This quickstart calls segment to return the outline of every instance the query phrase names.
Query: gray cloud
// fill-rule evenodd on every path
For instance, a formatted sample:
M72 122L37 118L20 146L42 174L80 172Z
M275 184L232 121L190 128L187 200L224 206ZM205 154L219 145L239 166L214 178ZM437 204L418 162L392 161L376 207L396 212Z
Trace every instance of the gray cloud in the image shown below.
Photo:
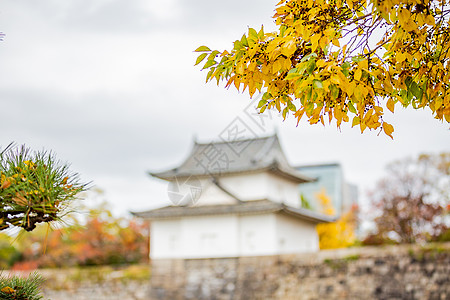
M214 31L218 34L233 28L244 30L246 26L254 26L258 27L264 24L269 27L272 22L271 17L274 11L274 3L264 2L231 0L226 2L219 1L195 0L191 1L185 0L155 0L151 1L141 0L131 0L127 1L117 0L68 0L64 1L44 0L39 2L27 1L18 1L3 4L3 15L9 23L14 18L29 21L20 25L24 27L35 25L41 20L50 26L54 26L58 29L63 29L69 34L74 32L123 33L129 33L173 30L184 31L190 30L203 31Z
M228 47L250 26L270 25L274 2L249 1L163 0L94 0L44 0L40 1L11 1L1 4L0 30L7 34L5 41L0 42L0 131L0 145L5 146L11 141L27 144L33 148L54 150L60 158L71 162L74 170L106 190L109 198L124 212L128 206L145 208L166 199L165 185L149 178L145 171L163 169L176 166L188 153L195 133L203 140L214 138L237 116L242 114L249 101L246 95L204 83L205 74L193 65L196 55L192 52L198 45L205 44L215 47ZM278 119L274 123L278 128L285 149L291 161L296 164L336 161L342 162L348 178L363 187L370 185L382 173L383 165L390 160L425 151L439 151L450 149L448 126L435 121L427 111L403 113L400 109L392 123L396 126L395 141L375 133L360 135L358 131L345 128L340 132L333 128L312 127L302 122L298 129L291 117L285 123ZM273 132L273 124L265 132Z

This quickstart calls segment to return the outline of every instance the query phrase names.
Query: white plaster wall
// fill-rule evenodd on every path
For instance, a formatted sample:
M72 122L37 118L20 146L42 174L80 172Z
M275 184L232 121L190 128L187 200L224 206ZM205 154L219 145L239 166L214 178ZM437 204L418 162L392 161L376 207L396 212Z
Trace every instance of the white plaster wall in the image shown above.
M177 219L170 220L160 220L151 222L150 245L150 258L175 258L182 257L183 253L182 254L181 224L181 220Z
M227 189L241 200L246 201L266 199L268 195L267 178L268 174L265 172L260 173L254 173L238 175L220 177L219 180L223 187Z
M298 188L298 184L275 175L268 172L261 172L259 173L250 173L240 175L224 176L218 179L221 185L228 191L241 200L248 201L266 199L278 202L282 202L293 207L300 207L300 198ZM195 205L202 205L235 204L236 200L219 188L209 179L200 179L201 189L201 193Z
M314 225L304 221L286 215L273 214L249 215L240 216L234 215L193 217L178 219L153 221L151 227L151 248L150 255L152 259L165 258L203 258L272 255L284 253L290 253L313 252L318 250L318 237Z
M276 254L277 249L276 240L276 220L274 214L265 214L261 215L248 215L240 217L239 244L240 251L239 252L240 256L247 256L270 255Z
M318 236L315 225L311 223L278 213L275 215L276 223L276 236L277 252L281 254L294 253L315 252L319 250Z
M294 207L300 207L300 197L298 189L298 183L292 182L268 172L240 175L221 177L220 179L220 183L231 192L242 200L247 201L265 199L267 199L278 202L282 202Z
M151 246L150 257L153 259L164 258L201 258L224 257L271 255L277 253L276 234L276 219L274 214L264 214L262 215L253 215L239 216L235 215L217 216L207 216L169 220L157 220L152 222L151 229Z
M184 258L215 257L228 257L237 256L238 252L238 246L237 242L238 238L238 216L234 215L226 215L224 216L204 216L192 218L184 218L181 222L182 246L182 255Z
M275 201L284 203L292 207L296 207L296 208L300 207L300 195L298 189L298 184L287 180L273 174L267 173L267 189L268 199Z
M199 198L195 205L210 205L231 204L236 204L236 200L232 197L220 189L209 179L200 180L202 190Z

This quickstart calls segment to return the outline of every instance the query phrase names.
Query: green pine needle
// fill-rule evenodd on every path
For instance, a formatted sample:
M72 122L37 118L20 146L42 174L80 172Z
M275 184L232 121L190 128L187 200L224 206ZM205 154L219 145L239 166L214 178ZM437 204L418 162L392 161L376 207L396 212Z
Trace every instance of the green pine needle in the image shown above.
M37 223L59 221L66 211L70 203L76 199L76 195L86 189L87 185L79 182L79 178L77 174L70 172L68 165L62 163L50 152L43 151L39 152L33 152L24 146L16 147L11 144L0 153L0 231L15 226L31 231L35 228Z
M44 280L42 276L39 273L35 272L28 275L30 276L25 278L18 276L5 276L0 274L0 299L9 300L38 300L43 299L40 288Z

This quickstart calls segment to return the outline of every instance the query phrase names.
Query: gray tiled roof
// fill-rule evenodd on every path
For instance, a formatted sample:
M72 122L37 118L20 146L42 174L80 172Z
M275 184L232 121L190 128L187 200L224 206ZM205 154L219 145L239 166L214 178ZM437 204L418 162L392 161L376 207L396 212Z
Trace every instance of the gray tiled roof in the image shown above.
M173 219L173 218L188 217L211 215L223 215L232 214L243 215L269 213L282 213L290 215L294 217L315 223L322 223L335 221L332 217L317 213L306 209L298 208L294 208L281 203L274 202L269 200L256 200L254 201L247 201L230 205L231 204L200 206L169 206L142 212L132 212L132 214L138 217L150 220Z
M267 170L285 178L298 182L305 182L312 181L313 179L300 173L289 165L282 150L277 135L267 137L232 141L225 141L206 143L195 143L190 155L179 167L165 171L159 172L149 172L152 176L167 180L172 180L176 177L199 176L217 176L229 174Z

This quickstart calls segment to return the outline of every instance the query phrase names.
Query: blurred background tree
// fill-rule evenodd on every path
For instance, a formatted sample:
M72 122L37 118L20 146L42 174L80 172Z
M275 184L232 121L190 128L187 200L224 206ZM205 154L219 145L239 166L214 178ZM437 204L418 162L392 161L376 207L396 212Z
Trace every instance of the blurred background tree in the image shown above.
M13 238L8 235L4 233L0 233L0 268L3 269L7 269L11 267L14 263L21 259L22 254L21 253L13 244Z
M378 182L374 190L369 194L375 214L374 218L375 230L364 240L364 244L399 243L407 243L449 240L449 227L450 221L449 217L450 189L450 152L433 155L422 154L415 159L409 158L392 163L387 168L387 175Z
M148 261L149 247L149 227L147 223L124 217L120 218L114 217L105 203L98 207L88 209L86 218L72 218L72 224L64 227L47 232L46 226L41 226L32 235L25 233L18 239L17 246L21 254L21 259L14 264L13 269L27 269L53 267L108 265L142 263Z
M32 152L29 148L10 145L0 153L0 230L16 228L24 229L12 244L11 234L0 234L0 265L4 268L12 267L16 269L33 269L39 267L55 267L118 264L126 264L146 261L148 259L149 241L148 224L131 219L114 217L104 202L93 209L80 206L76 200L80 192L86 191L87 185L79 182L78 175L69 171L69 166L58 161L52 153L44 152ZM98 189L93 193L101 194ZM32 235L26 231L33 231Z

